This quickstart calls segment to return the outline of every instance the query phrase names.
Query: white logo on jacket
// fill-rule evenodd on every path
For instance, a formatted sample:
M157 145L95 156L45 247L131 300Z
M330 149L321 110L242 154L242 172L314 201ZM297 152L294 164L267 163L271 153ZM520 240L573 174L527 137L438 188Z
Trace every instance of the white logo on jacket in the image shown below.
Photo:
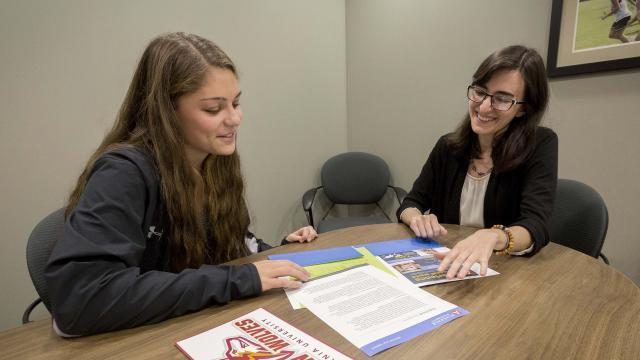
M150 239L153 236L157 236L159 239L162 235L162 231L158 232L155 231L156 227L155 226L151 226L150 225L149 230L147 237Z

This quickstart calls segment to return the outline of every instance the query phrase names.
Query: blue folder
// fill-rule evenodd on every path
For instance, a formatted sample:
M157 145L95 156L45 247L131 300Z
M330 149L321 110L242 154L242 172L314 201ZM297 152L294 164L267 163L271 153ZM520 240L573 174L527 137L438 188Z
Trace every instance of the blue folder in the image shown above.
M414 238L409 238L397 240L393 240L357 245L356 247L364 247L375 256L383 255L391 253L394 253L419 249L441 247L441 244L430 238L422 238L412 237Z
M267 257L271 260L289 260L301 266L307 266L332 262L362 257L363 255L350 246L346 246L344 247L339 247L317 250L270 255Z

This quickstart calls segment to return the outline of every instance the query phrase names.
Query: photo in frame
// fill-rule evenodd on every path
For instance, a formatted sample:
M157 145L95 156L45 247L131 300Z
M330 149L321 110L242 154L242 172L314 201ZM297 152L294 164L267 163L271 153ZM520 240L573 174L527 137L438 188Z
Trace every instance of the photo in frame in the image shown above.
M636 4L640 5L640 0L553 0L552 7L547 64L547 72L549 77L555 77L630 68L640 67L640 20L637 20L637 11ZM619 1L615 13L612 1ZM620 36L629 41L624 44Z

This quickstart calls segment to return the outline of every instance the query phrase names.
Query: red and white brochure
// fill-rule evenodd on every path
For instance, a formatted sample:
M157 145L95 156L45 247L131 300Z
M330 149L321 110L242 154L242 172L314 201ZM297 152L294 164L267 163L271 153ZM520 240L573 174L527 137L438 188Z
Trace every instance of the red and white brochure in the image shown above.
M240 360L260 359L279 360L301 360L320 359L333 360L352 359L284 321L260 307L259 309L212 329L176 343L177 348L185 354L189 359L196 360L212 359L219 360L223 359Z

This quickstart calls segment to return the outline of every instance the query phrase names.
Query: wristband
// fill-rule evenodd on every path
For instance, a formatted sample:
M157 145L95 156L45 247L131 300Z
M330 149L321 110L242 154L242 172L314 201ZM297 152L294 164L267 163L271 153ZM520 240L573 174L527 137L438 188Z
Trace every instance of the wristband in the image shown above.
M505 233L507 237L507 244L505 248L501 250L494 250L494 253L498 255L507 255L512 251L514 243L513 235L510 229L502 225L495 225L491 227L493 228L491 229L498 229Z

